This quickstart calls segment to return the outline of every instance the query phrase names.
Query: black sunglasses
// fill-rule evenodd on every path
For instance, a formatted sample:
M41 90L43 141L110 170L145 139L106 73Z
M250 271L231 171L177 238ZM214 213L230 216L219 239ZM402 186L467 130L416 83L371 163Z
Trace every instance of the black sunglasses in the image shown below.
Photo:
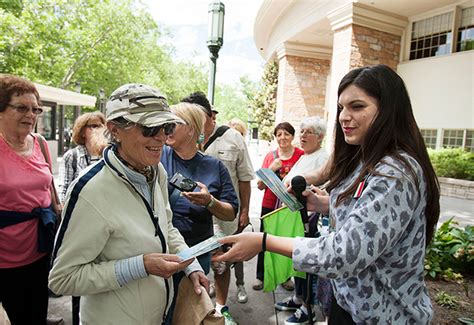
M139 125L142 129L142 135L145 137L153 137L157 135L163 127L165 135L169 135L173 133L176 127L176 123L167 123L162 125L153 127L147 127L140 125Z

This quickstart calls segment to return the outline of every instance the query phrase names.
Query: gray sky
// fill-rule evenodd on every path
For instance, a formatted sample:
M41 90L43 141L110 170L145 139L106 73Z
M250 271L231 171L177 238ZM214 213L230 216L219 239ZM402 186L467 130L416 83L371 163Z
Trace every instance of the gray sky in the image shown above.
M224 34L224 44L219 53L219 58L217 62L217 69L216 82L229 84L238 83L240 76L247 75L254 81L260 80L263 69L264 61L258 53L253 40L253 32L254 20L262 0L221 0L225 5ZM150 9L152 15L160 26L168 28L172 34L172 38L165 38L162 42L174 44L175 50L175 58L189 60L195 63L203 63L208 65L209 59L209 52L206 45L208 26L208 5L212 0L144 0Z

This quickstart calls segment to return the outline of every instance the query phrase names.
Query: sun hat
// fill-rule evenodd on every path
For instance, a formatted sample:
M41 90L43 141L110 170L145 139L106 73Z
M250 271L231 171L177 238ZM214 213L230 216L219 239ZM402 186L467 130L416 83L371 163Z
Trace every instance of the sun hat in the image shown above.
M131 83L123 85L116 89L109 98L106 105L106 118L108 122L121 116L128 121L148 127L158 126L169 123L174 123L185 124L185 122L170 111L166 98L159 90L148 85Z

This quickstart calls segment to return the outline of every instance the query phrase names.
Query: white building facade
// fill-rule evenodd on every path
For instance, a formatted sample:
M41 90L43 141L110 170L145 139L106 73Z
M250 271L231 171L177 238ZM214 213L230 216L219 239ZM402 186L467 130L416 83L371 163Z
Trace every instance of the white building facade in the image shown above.
M298 0L278 1L264 0L255 20L254 36L257 47L265 61L277 60L279 68L276 122L288 121L296 127L304 116L317 115L328 119L328 134L332 134L335 120L338 84L343 76L352 69L366 65L385 64L397 71L405 81L411 98L415 116L428 148L461 147L474 152L474 0L463 1L441 0L371 0L367 1L331 0Z

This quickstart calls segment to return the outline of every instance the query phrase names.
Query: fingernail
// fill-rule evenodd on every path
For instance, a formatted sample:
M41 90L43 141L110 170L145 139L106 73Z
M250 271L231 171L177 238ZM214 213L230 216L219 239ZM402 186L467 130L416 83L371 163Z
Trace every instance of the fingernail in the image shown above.
M200 296L201 292L201 289L198 289L198 293Z

